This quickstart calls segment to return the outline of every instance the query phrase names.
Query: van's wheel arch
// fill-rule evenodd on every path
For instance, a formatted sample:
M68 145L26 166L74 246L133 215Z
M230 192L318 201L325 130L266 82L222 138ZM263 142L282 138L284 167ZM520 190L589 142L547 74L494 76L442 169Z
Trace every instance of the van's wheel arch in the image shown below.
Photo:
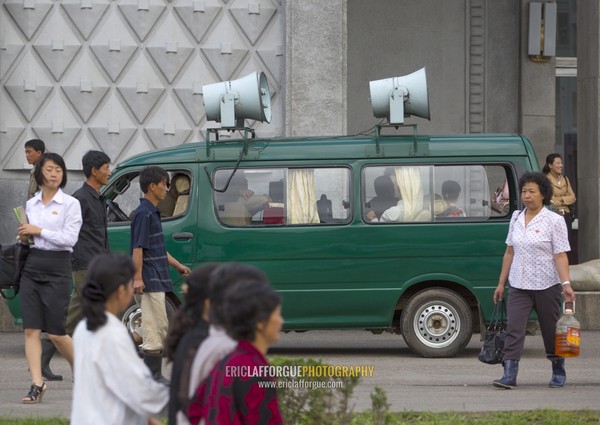
M424 357L451 357L463 351L470 340L473 330L473 320L470 308L465 299L457 293L445 288L430 288L420 291L411 297L403 308L400 320L401 332L405 341L411 350Z
M136 331L141 337L142 333L142 321L141 298L139 298L140 302L139 306L133 298L129 306L120 316L122 322L130 333ZM172 298L170 293L165 293L165 300L167 316L168 320L178 307L178 304Z

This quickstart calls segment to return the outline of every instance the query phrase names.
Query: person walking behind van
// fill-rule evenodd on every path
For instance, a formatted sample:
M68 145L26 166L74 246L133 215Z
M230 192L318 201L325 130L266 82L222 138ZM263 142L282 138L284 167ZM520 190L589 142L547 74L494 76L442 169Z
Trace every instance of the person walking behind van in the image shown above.
M572 224L573 220L571 211L576 201L576 197L568 178L563 173L563 162L559 153L552 153L547 156L545 164L542 171L551 182L553 191L552 199L549 208L562 216L567 226L569 239L571 242L572 230Z
M33 165L30 174L30 180L28 190L28 195L27 199L31 199L39 190L39 186L35 178L34 173L35 169L35 165L39 159L45 152L45 144L42 140L36 139L31 139L26 142L24 146L25 150L25 154L28 164Z
M76 242L82 223L81 210L78 200L62 192L67 182L67 172L64 161L57 153L44 153L36 164L34 175L37 183L42 189L26 203L26 213L29 223L20 225L18 230L20 238L33 236L34 244L30 250L21 278L21 305L25 338L25 350L32 381L29 393L22 400L23 404L40 403L47 387L42 379L41 362L42 349L40 335L44 329L53 344L72 367L73 359L72 339L67 334L65 328L71 284L71 253Z
M130 258L122 255L110 254L99 254L89 265L86 281L81 290L82 313L84 318L77 326L74 333L75 358L73 395L70 422L75 425L144 425L161 423L148 416L160 412L168 400L168 388L154 380L148 369L138 356L126 329L117 315L126 309L131 301L133 293L132 279L134 274L134 267Z
M267 375L243 374L246 370L268 370L269 364L265 357L270 346L278 340L283 322L281 315L281 297L267 282L261 281L245 280L237 283L227 291L224 308L227 319L225 324L228 334L238 342L236 349L217 364L208 377L198 388L188 410L190 422L195 425L202 419L208 424L228 425L245 424L278 425L283 423L278 404L275 387L263 386L261 382L273 381L274 377ZM239 374L230 372L239 370Z
M169 174L159 166L149 166L142 170L139 177L140 188L144 194L139 206L135 211L131 224L131 245L132 259L135 267L134 284L134 291L142 295L141 306L143 318L143 325L142 346L144 361L153 373L154 378L162 382L168 382L162 375L162 352L164 339L167 333L168 323L165 300L165 293L173 291L173 287L169 273L169 265L173 266L184 278L190 274L190 269L183 265L168 253L166 248L159 211L157 205L167 194L169 187Z
M189 381L188 399L194 395L198 386L209 374L216 364L235 349L237 342L228 335L225 328L227 317L225 307L225 293L233 285L242 280L250 280L264 282L268 282L266 275L260 270L254 266L238 263L227 263L218 267L211 275L209 285L209 336L200 346L194 358Z
M184 303L171 317L168 331L164 345L166 358L173 363L171 373L170 396L168 415L168 422L171 425L187 423L186 413L189 398L188 392L191 368L194 357L200 345L208 335L208 286L211 273L218 267L218 263L209 263L192 270L186 280Z
M67 333L72 336L75 327L81 319L80 295L82 286L85 281L88 265L94 257L100 254L109 252L106 207L99 193L102 186L107 184L111 174L110 165L110 158L104 152L91 150L82 157L83 172L86 178L81 188L72 194L80 203L83 221L77 243L74 247L72 256L73 280L74 285L70 301L66 327Z
M494 386L506 389L516 386L520 358L523 350L528 319L532 310L536 311L544 343L547 358L552 362L552 377L549 383L549 387L563 387L566 381L565 359L555 354L555 326L561 314L561 300L563 294L567 302L575 300L575 295L570 283L568 259L566 252L570 250L565 223L561 218L544 207L549 204L552 196L552 187L550 182L542 173L530 172L524 174L519 181L521 199L526 208L522 211L518 210L513 213L506 242L507 246L504 256L498 285L493 296L495 304L504 298L505 284L509 282L507 309L507 331L503 354L504 373L501 379L493 381Z

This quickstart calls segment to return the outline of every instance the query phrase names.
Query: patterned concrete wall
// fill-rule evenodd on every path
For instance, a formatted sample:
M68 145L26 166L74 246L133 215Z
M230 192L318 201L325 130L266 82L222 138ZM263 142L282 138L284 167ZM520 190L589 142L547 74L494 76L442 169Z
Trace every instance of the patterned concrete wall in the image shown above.
M133 154L203 139L205 127L219 126L212 122L207 123L202 102L202 85L237 78L254 71L263 71L267 76L271 90L273 114L272 124L247 123L258 129L261 136L283 134L285 19L281 0L61 0L4 0L0 9L0 177L11 175L10 171L29 168L24 159L23 142L35 137L45 140L48 149L63 155L69 170L81 169L81 157L88 149L100 149L107 153L115 163Z

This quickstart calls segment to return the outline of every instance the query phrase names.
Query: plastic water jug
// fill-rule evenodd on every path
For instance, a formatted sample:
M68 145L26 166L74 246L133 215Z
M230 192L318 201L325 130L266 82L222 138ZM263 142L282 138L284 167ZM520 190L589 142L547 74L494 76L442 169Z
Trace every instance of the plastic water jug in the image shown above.
M566 307L566 303L563 303L563 309L564 313L558 321L556 327L555 350L556 355L563 357L575 357L579 355L580 351L580 324L574 316L575 306L575 302L573 302L571 307Z

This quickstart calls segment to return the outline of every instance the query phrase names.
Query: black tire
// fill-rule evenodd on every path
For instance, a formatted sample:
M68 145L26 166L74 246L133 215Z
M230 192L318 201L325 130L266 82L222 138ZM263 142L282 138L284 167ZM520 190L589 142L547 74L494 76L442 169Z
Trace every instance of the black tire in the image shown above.
M126 309L120 317L122 322L130 333L135 330L141 337L142 319L142 315L141 306L136 303L135 299L132 299L132 301L128 308ZM168 320L177 308L177 307L167 294L165 300L167 315ZM139 299L141 304L141 297L140 299Z
M451 357L463 351L470 340L473 330L473 322L470 309L463 297L456 293L443 288L432 288L416 293L408 302L402 312L400 323L402 335L406 343L412 351L424 357L433 358L442 358Z

